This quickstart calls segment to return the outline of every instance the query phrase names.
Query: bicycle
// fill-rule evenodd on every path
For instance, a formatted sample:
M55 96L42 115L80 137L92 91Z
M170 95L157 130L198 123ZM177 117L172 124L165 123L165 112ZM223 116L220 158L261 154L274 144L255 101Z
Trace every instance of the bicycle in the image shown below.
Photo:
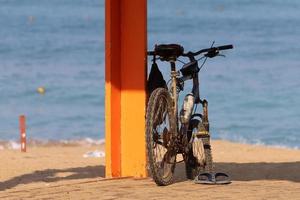
M155 86L148 100L146 116L146 134L147 154L149 171L157 185L162 186L168 185L172 183L176 163L185 161L185 167L187 179L195 179L196 183L216 184L217 183L229 183L228 175L223 173L213 173L213 163L210 140L208 113L208 103L206 99L200 100L199 81L199 73L208 58L212 58L221 55L220 51L234 48L233 45L227 45L203 49L196 52L190 52L184 53L184 48L177 44L163 44L155 46L154 51L147 51L148 56L152 56L152 65L157 66L156 60L159 59L170 63L171 71L171 78L167 85L164 80L160 82L160 86ZM178 97L180 92L184 90L184 82L188 80L193 80L193 84L192 91L184 97L183 106L178 114ZM183 64L182 68L177 72L175 62L180 61L178 57L184 57L188 58L189 62ZM200 103L203 108L203 113L197 113L197 107ZM176 161L178 153L182 155L183 161ZM198 65L198 61L204 59L204 61L201 66ZM219 176L224 178L218 182L216 180ZM200 59L196 59L196 56L204 54Z

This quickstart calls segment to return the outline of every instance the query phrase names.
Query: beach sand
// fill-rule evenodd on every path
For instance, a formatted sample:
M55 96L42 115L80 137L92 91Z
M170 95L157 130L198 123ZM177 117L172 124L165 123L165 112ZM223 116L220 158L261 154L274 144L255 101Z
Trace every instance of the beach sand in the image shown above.
M158 187L150 178L140 179L129 178L119 179L104 179L105 165L103 157L99 158L91 157L85 159L82 155L89 151L100 150L104 151L104 145L55 145L28 147L28 153L22 153L18 150L12 150L4 149L0 150L1 161L0 166L0 199L186 199L264 199L300 199L300 150L294 150L253 145L240 144L223 141L213 141L212 145L215 164L217 170L229 173L233 181L231 185L216 186L218 185L199 185L185 179L184 163L177 164L176 171L175 183L169 186L163 187Z

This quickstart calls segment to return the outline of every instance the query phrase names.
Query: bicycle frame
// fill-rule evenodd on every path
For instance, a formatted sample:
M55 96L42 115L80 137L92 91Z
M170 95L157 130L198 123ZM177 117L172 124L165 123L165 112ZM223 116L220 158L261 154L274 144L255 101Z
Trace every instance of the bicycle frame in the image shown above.
M178 113L178 96L179 92L177 92L178 88L178 80L179 74L176 70L176 65L174 60L170 61L168 62L170 62L171 74L171 88L169 88L169 89L173 103L174 119L173 125L175 133L174 136L174 142L178 144L182 144L183 145L179 145L181 147L180 148L176 150L182 153L184 152L185 143L184 145L183 143L189 142L180 141L182 140L182 136L186 134L188 130L188 126L184 128L184 124L181 125L180 131L179 132ZM193 81L192 94L194 95L195 99L195 104L202 104L203 109L203 113L202 114L198 113L194 113L191 117L191 119L195 117L200 117L204 126L206 130L206 135L209 131L208 112L208 103L205 99L203 100L200 99L200 93L199 78L199 74L197 73L192 77ZM190 61L195 61L194 57L190 57ZM178 145L175 145L176 146L178 147Z

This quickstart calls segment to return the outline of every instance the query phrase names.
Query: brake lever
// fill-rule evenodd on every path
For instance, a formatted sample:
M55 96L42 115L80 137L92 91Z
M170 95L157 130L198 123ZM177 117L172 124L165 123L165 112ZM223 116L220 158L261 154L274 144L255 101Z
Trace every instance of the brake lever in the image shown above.
M218 49L214 49L212 50L207 52L204 56L211 58L215 57L215 56L219 55L219 50Z

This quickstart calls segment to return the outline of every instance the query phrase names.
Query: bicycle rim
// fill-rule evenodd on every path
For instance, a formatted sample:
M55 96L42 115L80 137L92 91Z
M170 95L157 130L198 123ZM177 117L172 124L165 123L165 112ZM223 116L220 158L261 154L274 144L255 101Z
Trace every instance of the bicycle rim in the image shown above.
M172 121L171 98L168 91L163 88L157 88L151 95L148 103L147 114L146 118L147 124L146 128L147 146L148 162L150 167L150 171L154 180L157 185L168 185L172 183L176 160L176 152L172 151L171 141L173 137Z

